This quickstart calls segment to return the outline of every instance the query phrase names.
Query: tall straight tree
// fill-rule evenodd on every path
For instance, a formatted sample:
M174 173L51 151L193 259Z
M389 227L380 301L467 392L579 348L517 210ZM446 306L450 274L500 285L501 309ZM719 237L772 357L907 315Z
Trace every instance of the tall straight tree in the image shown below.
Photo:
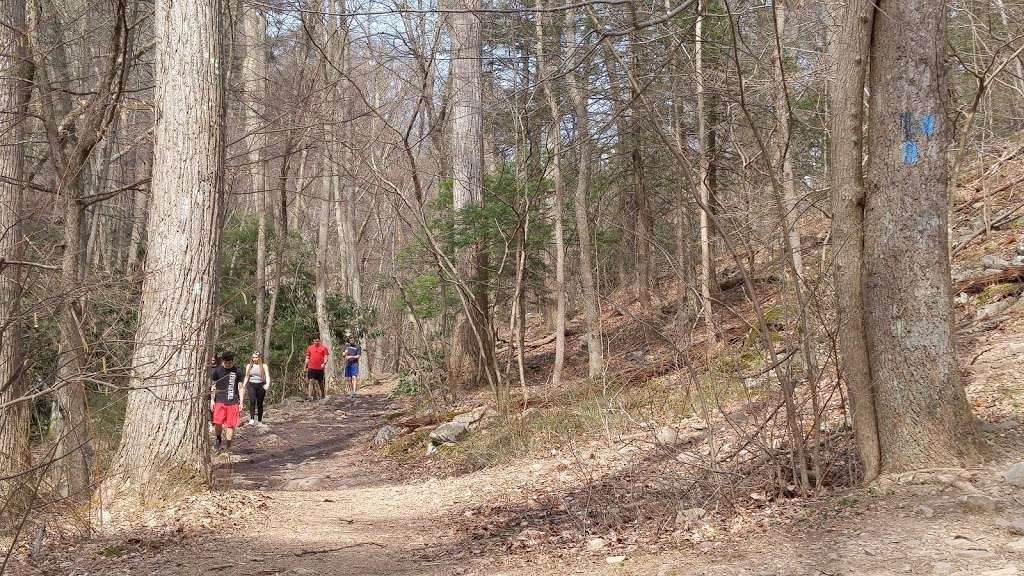
M712 207L711 171L708 128L708 115L705 89L704 52L705 40L704 35L707 0L698 0L694 32L695 89L698 139L698 193L701 206L699 225L701 256L701 273L700 284L703 316L709 342L713 342L718 338L713 316L712 297L718 290L713 248L713 231L710 212Z
M221 237L224 176L224 127L225 115L222 7L220 0L156 0L155 5L155 95L156 115L151 204L142 297L122 439L100 496L107 507L119 497L144 498L183 484L205 484L209 480L210 460L206 433L208 380L206 371L219 284L218 255Z
M451 43L450 87L453 208L462 213L483 203L483 178L482 41L482 30L479 18L480 0L459 0L456 4L458 11L450 15ZM468 287L461 295L463 313L458 315L453 331L453 338L449 359L449 370L452 382L458 385L472 385L486 379L502 403L503 399L493 361L493 340L489 323L488 258L486 248L481 241L459 251L456 256L457 290Z
M334 207L338 236L344 288L355 303L360 304L362 300L359 247L356 220L356 203L357 189L353 181L355 157L352 146L354 126L352 108L353 98L349 23L346 0L328 0L326 30L327 56L330 61L330 82L327 89L332 98L327 104L327 115L333 119L329 153L332 163L332 176L334 183Z
M864 320L864 292L861 278L864 258L864 210L865 186L862 166L864 155L864 111L863 100L874 15L874 0L847 0L844 4L833 7L839 20L830 44L834 77L829 90L832 115L830 120L832 137L829 141L830 176L833 208L833 234L835 250L835 279L838 308L838 348L841 356L840 371L848 391L858 453L861 463L864 480L870 482L880 474L880 448Z
M774 39L773 56L773 71L776 91L775 108L778 121L775 137L776 162L781 165L781 183L783 191L785 206L784 220L782 224L788 237L790 253L788 257L798 279L803 277L803 267L797 209L798 200L796 191L793 160L793 128L792 107L789 94L790 77L783 50L790 31L786 24L791 28L790 7L788 0L777 0L772 3L773 16L769 16L773 22L771 35Z
M953 132L946 112L952 109L948 94L945 59L947 4L936 0L907 0L887 4L874 20L870 69L869 121L867 139L872 151L866 171L864 281L864 296L869 355L873 378L883 473L947 465L961 465L976 458L976 432L959 373L954 335L947 221L950 172L947 159ZM915 41L906 43L908 29L914 33Z
M28 65L24 33L25 3L20 0L6 0L0 3L0 20L8 24L0 28L0 110L5 111L0 116L0 469L9 474L25 469L29 461L30 410L28 402L21 399L26 390L20 346L21 330L19 308L24 278L21 267L10 262L19 262L22 256L21 205L25 144L24 139L25 106L28 86ZM0 480L0 502L5 502L16 493L21 482L16 479L7 484Z
M267 259L267 221L271 207L268 197L266 148L267 138L263 124L266 106L267 60L267 43L266 38L267 20L262 8L246 4L243 9L243 25L247 42L244 60L242 66L242 83L247 97L244 117L248 158L250 193L256 195L258 226L256 276L256 322L254 340L254 349L265 355L269 346L266 329Z
M543 11L536 14L536 31L537 39L536 56L539 79L549 114L546 125L546 132L544 137L547 168L547 178L552 181L554 190L550 216L553 222L555 248L555 273L554 282L551 286L555 293L555 355L552 373L552 383L556 385L560 384L565 359L566 337L565 252L563 217L565 191L561 168L561 114L559 101L550 60L561 58L561 28L553 34L553 42L547 38L547 16ZM548 45L557 50L550 54ZM543 0L537 6L543 8Z
M977 461L979 445L972 417L960 379L954 338L947 228L950 169L947 154L951 141L945 59L946 4L932 0L910 0L878 7L869 1L849 3L833 44L838 74L833 90L834 107L832 160L838 269L837 278L841 327L851 331L842 338L843 372L850 389L859 448L867 476L925 468L962 465ZM872 151L867 167L862 169L860 127L864 114L861 103L865 63L869 63L867 143ZM906 30L913 30L914 42L906 42Z
M33 57L38 111L52 164L57 174L54 189L63 213L60 278L64 296L58 307L58 380L50 431L56 446L56 458L51 470L63 494L74 497L86 496L91 489L92 442L88 416L85 378L88 344L84 338L87 247L86 221L88 208L98 200L86 199L86 177L93 152L117 115L129 64L130 43L125 2L116 2L112 29L95 85L89 86L90 96L83 100L75 99L65 87L83 74L72 65L62 20L59 13L44 13L42 1L29 2L29 40Z
M580 68L584 72L578 76L576 66L568 66L566 77L575 111L578 164L577 180L574 194L575 216L579 241L580 261L579 265L587 327L588 360L588 374L592 380L600 379L604 369L600 316L599 296L594 275L594 257L589 209L589 199L591 180L593 143L589 123L588 60ZM565 18L567 30L575 30L576 10L567 10Z

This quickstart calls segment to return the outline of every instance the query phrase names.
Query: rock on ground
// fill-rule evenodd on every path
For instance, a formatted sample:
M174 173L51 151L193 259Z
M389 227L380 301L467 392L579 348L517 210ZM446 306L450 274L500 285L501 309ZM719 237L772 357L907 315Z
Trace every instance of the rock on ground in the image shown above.
M308 477L298 478L288 481L285 487L286 490L295 491L312 491L320 489L323 485L324 479L318 476L310 476Z
M1003 259L993 255L986 255L981 258L982 265L986 268L996 270L1005 270L1011 266L1010 263Z
M1009 468L1004 474L1004 478L1007 483L1018 488L1024 488L1024 462L1021 462Z
M656 430L655 435L658 443L664 445L673 445L677 443L679 436L678 431L674 428L670 426L663 426Z
M468 412L457 415L452 420L453 423L460 423L471 427L480 421L486 413L488 409L487 406L480 406Z
M373 444L376 446L383 446L393 439L397 434L397 430L393 427L389 425L385 425L379 429L373 440Z
M432 444L440 444L456 442L459 438L467 432L469 428L467 424L459 422L449 422L441 425L430 433L430 440Z

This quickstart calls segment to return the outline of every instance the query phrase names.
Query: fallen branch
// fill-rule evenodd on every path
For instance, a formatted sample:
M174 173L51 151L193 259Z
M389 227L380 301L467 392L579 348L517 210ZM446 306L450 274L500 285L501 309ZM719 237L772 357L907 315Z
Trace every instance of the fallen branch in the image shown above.
M524 342L523 344L524 348L536 348L550 343L555 341L556 334L554 332L542 338ZM504 353L514 348L514 346L509 344L507 340L499 336L497 340L506 344L507 345L495 351L498 353ZM567 328L565 332L566 337L572 336L575 332L574 330Z
M986 198L987 198L1000 193L1021 183L1024 183L1024 176L1019 177L1009 181L998 187L988 191L982 196L968 200L954 207L954 211L958 212L974 206Z
M990 285L1012 282L1019 282L1024 280L1024 266L1012 266L1004 270L959 281L954 284L954 293L978 294Z
M1021 203L1003 213L991 222L990 228L995 229L1011 221L1016 213L1024 207L1024 203ZM957 244L952 248L951 253L955 255L968 245L972 241L986 232L986 227L982 226L975 230L966 238Z
M352 544L325 549L315 550L306 550L293 554L297 557L301 557L329 553L362 546L375 546L381 548L386 548L383 544L372 542L361 542Z

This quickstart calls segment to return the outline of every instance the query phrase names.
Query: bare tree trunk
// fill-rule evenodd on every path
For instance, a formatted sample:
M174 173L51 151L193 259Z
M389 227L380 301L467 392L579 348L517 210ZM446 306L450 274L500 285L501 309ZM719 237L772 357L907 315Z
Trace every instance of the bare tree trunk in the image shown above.
M679 337L685 342L691 337L692 323L697 316L696 300L691 293L696 291L697 285L694 272L696 267L693 258L694 249L691 233L691 207L689 199L694 191L687 188L682 182L693 183L694 179L689 164L679 162L678 169L681 173L676 196L677 207L675 211L676 223L675 235L676 247L676 261L679 297L676 316ZM685 71L685 55L680 51L671 58L671 87L674 146L678 157L687 157L690 147L689 138L685 120L686 116L684 90L689 77ZM665 0L665 11L672 10L671 0Z
M27 469L30 464L30 402L21 400L27 389L20 343L22 323L19 312L23 282L26 276L20 266L4 263L22 260L24 243L21 227L22 187L19 183L24 177L25 127L25 108L29 89L28 78L31 67L26 59L26 40L23 33L25 22L24 2L7 1L0 3L0 21L7 23L0 28L0 109L6 112L0 116L0 470L5 471L4 475L13 475ZM0 481L0 503L19 501L27 482L25 478L15 478L8 481Z
M354 97L350 84L351 62L346 0L330 0L333 7L329 25L330 35L329 52L333 65L341 70L337 82L332 88L335 94L335 101L328 104L336 123L333 129L338 136L343 135L344 139L336 137L332 141L333 146L331 154L335 162L344 164L342 172L336 172L335 191L335 213L338 235L345 290L356 304L362 304L360 265L361 260L356 222L356 200L357 190L351 174L355 167L355 157L351 147L354 125L350 118Z
M215 317L222 218L224 174L225 64L223 60L222 5L219 0L157 0L155 7L156 57L156 118L151 207L141 309L121 443L99 496L101 506L112 506L125 497L144 500L165 495L167 491L202 486L209 481L210 461L206 430L208 417L206 369Z
M830 84L831 134L829 153L833 211L832 240L835 250L835 278L838 313L838 347L841 360L838 366L848 392L858 452L866 482L873 481L879 474L881 456L864 317L865 305L862 278L865 239L863 206L866 192L862 169L864 154L864 112L863 99L875 8L872 0L846 0L845 8L841 5L835 6L838 20L831 43L831 56L834 66L834 81Z
M630 159L633 203L636 213L634 229L635 247L637 297L642 309L646 311L652 310L652 297L654 277L653 270L653 221L644 165L642 146L643 113L635 105L640 102L637 86L634 82L629 82L630 105L627 140ZM627 45L629 66L624 72L627 79L640 77L642 73L640 55L644 38L638 30L629 35L629 41ZM632 13L635 23L635 9Z
M91 442L88 424L84 375L87 348L82 329L85 314L84 279L87 261L83 222L89 205L83 196L83 178L96 145L101 142L116 114L122 93L127 67L125 56L131 45L126 20L126 3L116 4L104 67L96 70L97 81L85 106L71 101L70 92L56 87L83 75L78 71L71 74L60 17L42 17L40 2L31 2L29 13L29 41L35 61L38 115L46 137L50 158L57 175L54 193L63 210L63 239L61 269L62 299L56 310L59 333L56 408L51 430L55 443L56 462L51 469L65 495L79 497L89 491ZM43 21L52 26L50 31L57 41L53 46L44 45Z
M782 49L785 44L789 7L788 0L778 0L773 2L774 18L774 37L776 44L773 54L773 70L775 77L775 109L778 120L776 138L777 161L781 163L785 218L782 224L788 237L791 252L790 257L798 278L803 278L803 269L801 249L801 242L798 224L798 201L794 177L792 154L793 143L792 132L792 111L787 84L789 80Z
M694 59L695 65L695 89L697 105L698 153L698 170L699 200L704 209L700 211L701 283L702 311L709 343L714 343L717 339L717 330L714 323L712 297L717 289L717 282L712 241L712 226L708 212L711 210L712 200L711 196L709 150L703 55L705 41L703 35L706 5L706 0L699 0L695 25Z
M864 296L868 350L873 379L883 473L934 467L963 465L977 460L979 446L972 415L961 384L954 337L948 241L947 237L949 169L947 154L952 139L946 113L950 108L946 78L945 51L947 11L944 3L922 0L885 4L885 14L875 17L871 56L868 140L873 150L867 169L864 217ZM918 41L904 42L906 30L915 30Z
M267 136L263 133L266 102L267 52L266 37L267 21L262 9L252 6L245 6L243 14L244 35L247 42L242 68L242 81L247 100L244 116L250 188L250 193L255 194L258 224L256 278L256 324L254 334L254 350L266 355L269 344L266 333L267 253L267 221L269 206L266 182L267 163L266 158Z
M553 209L551 216L554 225L555 257L555 275L553 287L555 294L555 356L552 371L552 383L556 385L560 384L565 358L566 297L565 292L565 248L563 224L564 194L564 185L561 172L561 137L560 133L561 115L557 94L551 77L552 73L547 59L545 26L547 18L543 12L538 12L536 16L537 48L537 65L539 78L550 116L546 129L547 168L549 177L554 185ZM553 56L559 59L562 35L560 29L554 36L554 45L559 50Z
M270 300L267 312L264 339L265 353L269 354L275 317L287 252L288 240L288 213L287 208L289 167L294 151L293 145L294 141L290 136L286 141L284 154L281 163L279 177L279 187L280 206L274 221L275 233L275 239L273 249L273 262L270 283ZM299 181L297 185L301 187L301 178L304 166L299 171ZM302 193L300 188L297 193Z
M321 189L325 197L321 200L320 215L317 232L316 275L315 298L316 316L321 342L330 352L327 361L325 375L326 387L337 381L337 370L336 353L333 340L333 332L327 307L328 278L329 274L329 256L331 252L329 245L329 227L331 219L331 211L334 200L334 178L328 176L321 181L325 184Z
M55 452L56 461L51 469L64 496L79 498L87 494L90 489L92 447L87 410L87 395L83 376L87 347L83 334L84 309L79 298L84 272L82 268L82 222L85 211L79 200L81 194L79 178L74 177L68 182L64 205L63 253L61 271L64 300L58 320L59 338L56 402L57 418L52 419L51 434L57 445Z
M482 119L482 77L481 52L482 32L479 18L480 0L460 0L456 6L463 11L450 15L452 47L451 78L451 138L453 181L453 207L458 213L482 202L482 154L483 142ZM469 287L470 293L462 296L463 312L457 316L453 331L453 339L449 357L449 378L455 386L475 385L486 378L495 393L499 406L504 409L505 391L500 387L493 360L493 336L489 319L488 260L487 248L482 242L460 250L456 256L457 276Z
M578 175L574 196L576 225L579 238L580 262L579 266L587 326L588 359L588 374L593 381L601 378L604 370L603 351L601 332L599 296L594 275L594 259L588 197L590 192L593 145L590 132L588 100L589 96L587 88L589 81L585 74L589 66L583 65L584 75L577 78L576 68L570 66L566 78L575 108L575 121L577 132L577 153L579 157ZM565 17L567 30L575 30L576 10L568 10Z

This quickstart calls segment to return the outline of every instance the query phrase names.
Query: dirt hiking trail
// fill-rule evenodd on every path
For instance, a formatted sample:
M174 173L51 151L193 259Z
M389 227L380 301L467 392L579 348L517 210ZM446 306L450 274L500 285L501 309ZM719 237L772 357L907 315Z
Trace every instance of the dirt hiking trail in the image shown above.
M702 528L671 544L630 541L607 533L570 543L557 537L580 526L558 501L587 490L586 476L602 473L592 469L574 477L556 457L489 468L460 476L434 477L422 466L401 467L372 444L375 432L400 410L384 386L368 388L356 401L334 398L321 402L289 402L268 408L267 427L242 426L232 457L215 459L214 489L142 522L146 527L84 540L43 559L15 564L10 574L95 576L160 575L284 576L289 575L418 575L537 576L569 574L687 576L893 576L897 575L1024 576L1024 493L1003 481L1001 464L919 482L913 478L888 490L849 490L848 495L786 501L765 506L741 522ZM1020 423L1011 417L994 426L1006 445L1020 446ZM544 493L546 504L538 507L532 495ZM563 470L550 476L538 471Z

